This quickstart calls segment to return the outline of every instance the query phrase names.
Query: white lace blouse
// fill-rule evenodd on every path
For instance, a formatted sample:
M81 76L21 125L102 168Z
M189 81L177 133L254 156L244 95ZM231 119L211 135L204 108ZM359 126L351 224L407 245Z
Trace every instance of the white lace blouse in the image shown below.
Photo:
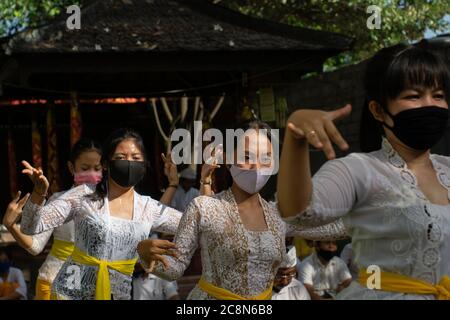
M37 255L42 252L50 238L53 235L54 240L58 240L74 243L74 229L75 229L73 221L70 221L60 226L32 236L32 247L26 250L33 255ZM46 258L39 270L38 278L46 281L52 283L57 274L64 263L64 261L54 257L50 252ZM62 195L65 192L59 192L52 195L48 201L50 202Z
M73 220L75 227L75 245L83 252L98 259L111 261L137 259L137 246L139 242L147 238L152 230L171 234L175 233L182 214L178 211L163 205L150 197L140 195L135 192L134 201L133 218L129 220L114 217L109 214L108 200L106 196L102 207L100 201L94 201L86 196L92 193L96 187L92 185L82 185L68 191L56 199L43 206L34 204L29 200L24 208L21 227L23 232L27 234L36 234L59 226L69 221ZM57 275L52 286L52 290L59 299L72 299L77 300L94 299L95 295L96 274L98 270L98 266L89 266L76 263L69 257ZM131 277L109 268L112 295L114 300L130 299L131 283Z
M377 265L384 271L402 274L436 284L445 275L450 275L450 206L437 205L429 202L419 188L416 177L403 160L386 139L383 139L381 150L369 153L354 153L340 159L329 161L313 176L313 190L311 202L305 212L284 220L294 225L315 226L326 224L341 218L347 231L352 238L352 246L355 256L355 263L363 269L371 265ZM337 296L341 299L435 299L430 295L415 295L368 289L354 282ZM431 155L431 160L440 184L450 192L450 157Z
M185 270L189 266L191 258L197 248L201 246L202 268L202 275L206 281L242 296L249 297L258 295L267 289L271 284L285 253L285 236L299 236L311 239L331 239L344 238L347 234L342 221L338 221L332 224L310 230L304 230L304 228L288 226L281 220L276 205L270 204L260 197L260 201L268 227L268 231L251 231L246 229L241 221L233 192L229 189L212 197L202 196L195 198L189 205L180 222L175 239L175 243L179 253L179 257L175 258L167 256L170 266L167 270L159 263L155 269L154 274L172 282L182 276ZM206 300L214 298L196 286L187 299Z

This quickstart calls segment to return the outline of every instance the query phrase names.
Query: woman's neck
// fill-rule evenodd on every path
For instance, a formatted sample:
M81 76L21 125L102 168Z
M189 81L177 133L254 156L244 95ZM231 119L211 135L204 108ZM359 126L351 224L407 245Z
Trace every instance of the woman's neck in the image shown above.
M250 205L258 204L259 202L259 196L258 198L259 193L251 194L250 194L239 188L235 182L234 181L231 187L231 190L235 198L237 204L240 205L244 203Z
M111 200L118 198L128 198L133 197L134 193L134 187L127 188L123 188L119 186L114 182L110 180L108 182L108 199Z
M409 169L413 169L427 167L432 166L430 159L430 150L416 150L408 147L398 141L394 138L388 138L389 142L395 150L401 157L406 163Z

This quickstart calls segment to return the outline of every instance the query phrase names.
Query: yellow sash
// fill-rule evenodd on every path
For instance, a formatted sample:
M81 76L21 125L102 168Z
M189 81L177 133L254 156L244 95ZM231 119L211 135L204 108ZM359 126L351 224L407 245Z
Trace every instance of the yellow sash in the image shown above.
M68 256L70 256L74 249L74 245L72 242L68 242L55 239L54 240L50 254L55 257L59 259L64 261L66 260Z
M270 300L272 296L272 283L267 290L257 296L245 298L225 289L215 286L203 279L203 276L199 281L198 285L200 289L201 289L210 295L218 300Z
M94 257L88 255L79 250L77 247L75 247L72 256L72 260L78 263L91 266L97 266L99 267L97 275L96 285L95 300L111 300L111 292L109 275L108 268L113 269L124 274L131 276L134 270L135 263L138 259L116 261L112 261L100 260Z
M420 294L427 295L432 294L439 300L450 300L450 277L447 276L443 276L438 285L434 285L419 279L415 279L407 276L388 272L381 272L380 286L380 290L392 292L396 292L408 294ZM360 269L358 281L362 286L367 286L367 280L371 274L367 274L366 270Z
M49 282L38 278L36 282L36 287L35 300L50 300L51 292L51 285Z

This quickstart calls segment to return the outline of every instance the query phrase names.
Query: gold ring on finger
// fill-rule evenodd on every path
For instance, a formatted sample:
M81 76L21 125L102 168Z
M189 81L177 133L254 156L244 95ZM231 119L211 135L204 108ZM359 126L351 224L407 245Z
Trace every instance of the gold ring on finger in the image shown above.
M315 135L316 133L316 131L315 130L312 130L307 134L311 136L311 135Z

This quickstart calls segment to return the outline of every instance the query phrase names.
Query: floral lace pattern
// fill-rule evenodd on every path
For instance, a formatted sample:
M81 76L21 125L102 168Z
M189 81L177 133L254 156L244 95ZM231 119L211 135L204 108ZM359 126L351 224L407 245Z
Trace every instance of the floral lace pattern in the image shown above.
M402 217L407 218L406 227L411 238L422 239L420 250L414 246L414 243L407 243L399 239L392 241L391 252L400 260L404 260L408 261L403 270L397 270L405 274L409 274L413 273L418 278L431 283L434 283L439 280L435 270L437 265L441 260L440 248L441 244L444 239L442 229L444 215L448 216L449 208L446 215L442 210L443 206L433 205L420 190L417 179L413 172L409 170L406 163L392 147L387 139L383 139L382 146L382 150L384 155L390 164L394 167L402 182L405 190L403 193L407 194L406 198L417 199L416 205L398 208L393 212L396 217L392 223L402 223L404 219L397 220ZM440 157L436 155L431 155L430 159L436 172L437 179L449 193L448 173L436 158ZM410 193L406 193L409 187ZM386 212L385 217L390 214Z
M268 227L268 231L251 231L245 228L241 221L237 205L231 189L211 197L200 196L191 202L182 218L175 240L176 245L180 254L178 258L167 257L170 266L167 270L158 264L154 274L172 282L182 276L189 264L195 250L200 246L202 259L203 276L206 281L245 297L255 296L266 290L270 286L285 253L285 235L298 236L316 239L343 237L347 234L342 221L331 225L318 228L314 231L301 227L288 226L281 220L276 205L268 203L260 197L260 201ZM189 295L189 299L214 299L197 286Z
M68 242L74 242L75 225L73 221L69 221L61 226L33 236L33 247L40 252L42 251L51 235L53 234L53 239ZM43 280L52 283L57 274L64 263L64 261L59 259L55 257L49 252L46 259L40 268L38 277ZM38 248L35 247L35 243L39 243Z
M85 196L95 191L93 186L83 185L68 191L63 195L43 206L34 204L29 200L23 210L22 232L29 234L36 234L59 226L72 219L75 226L75 246L89 255L101 260L115 261L133 259L137 258L137 244L148 237L151 231L156 231L175 234L182 213L167 207L147 196L134 193L134 203L133 218L129 220L113 217L109 213L108 199L104 198L104 205L100 206L99 202L93 201ZM58 299L72 299L77 300L94 299L98 267L82 265L75 262L69 257L57 275L51 289ZM112 295L115 300L130 299L131 285L131 277L111 269L109 271Z
M61 226L32 236L32 247L26 250L33 255L37 255L42 252L52 235L53 235L54 240L58 240L74 243L74 225L73 221L69 221ZM46 281L52 283L57 274L62 266L64 261L57 258L53 256L50 252L46 258L39 270L38 278ZM54 193L47 202L50 202L62 195L65 191L56 193Z
M450 207L431 203L420 190L416 177L401 157L390 144L387 139L383 139L381 150L366 154L351 154L344 158L327 162L313 178L314 192L305 217L300 214L288 220L295 225L320 225L333 219L342 218L346 229L352 238L352 246L355 253L355 263L360 266L378 265L382 271L394 272L420 279L435 284L445 275L450 275ZM343 299L360 298L381 299L432 299L432 296L403 294L369 290L355 283L338 295ZM437 155L429 155L440 184L448 190L450 200L450 158Z

